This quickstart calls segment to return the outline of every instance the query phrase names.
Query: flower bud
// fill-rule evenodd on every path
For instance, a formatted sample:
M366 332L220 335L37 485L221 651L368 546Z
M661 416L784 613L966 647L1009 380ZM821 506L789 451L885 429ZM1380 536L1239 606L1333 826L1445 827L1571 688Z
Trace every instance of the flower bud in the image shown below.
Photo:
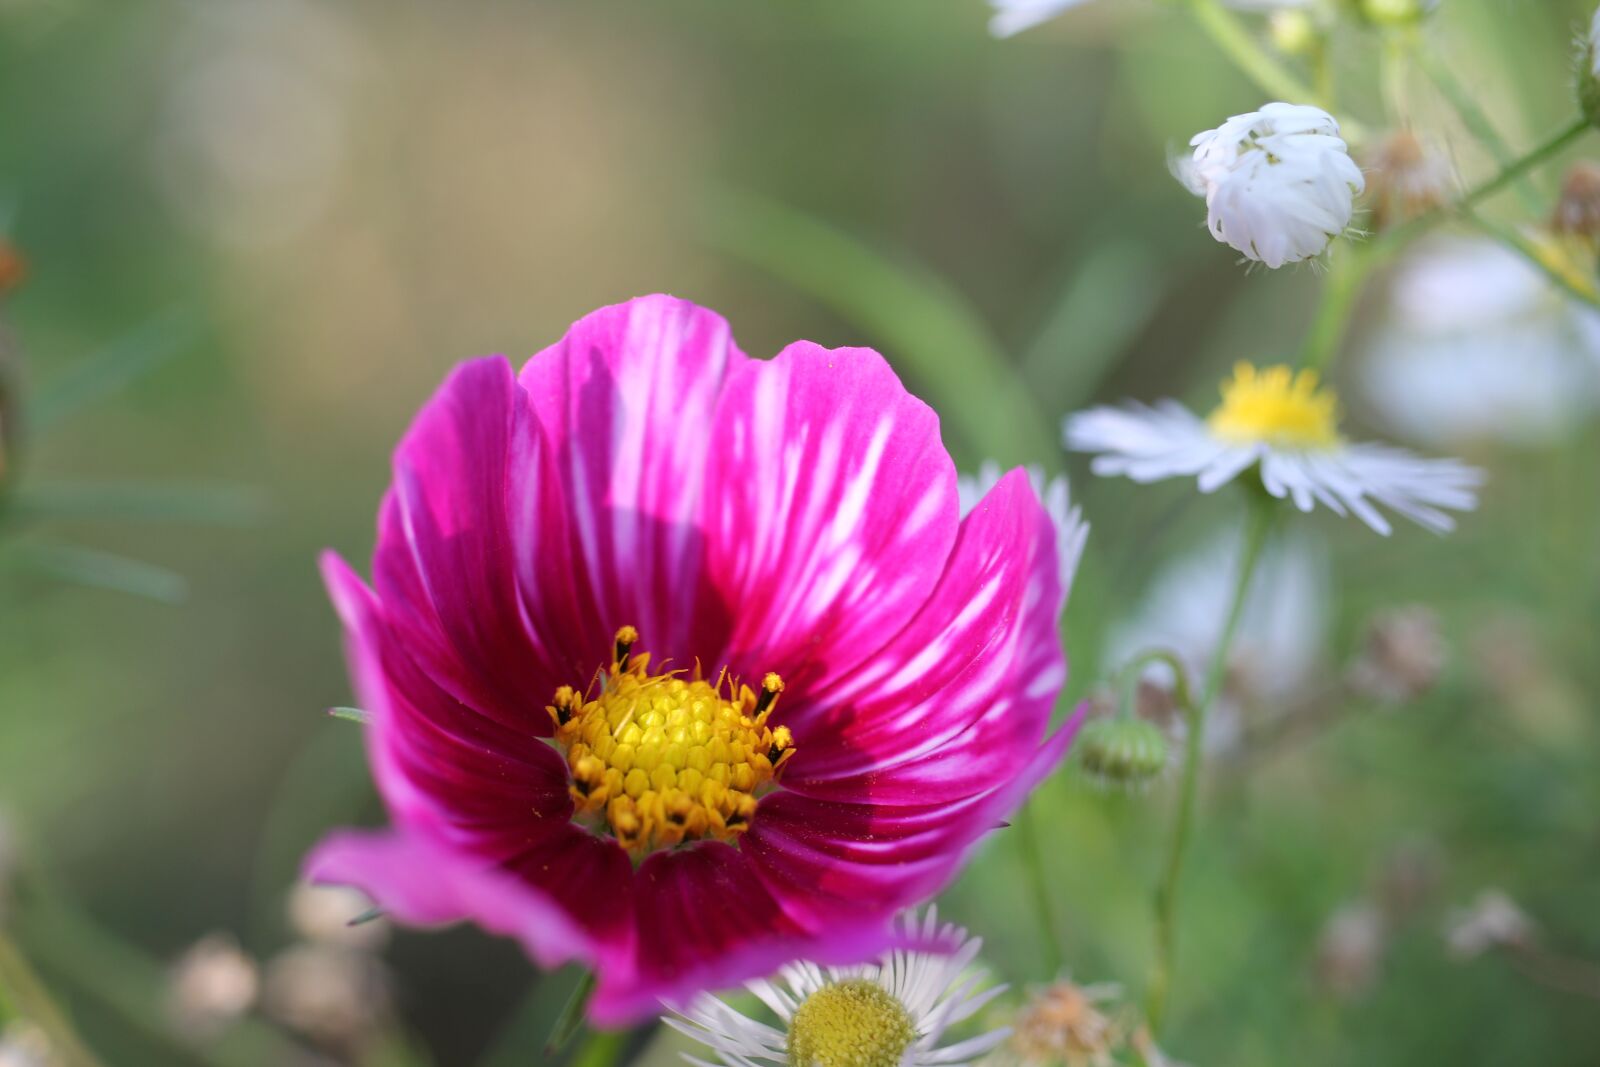
M1490 889L1481 893L1470 907L1455 912L1447 919L1445 937L1452 955L1459 960L1472 959L1494 948L1507 947L1526 947L1532 944L1535 934L1534 924L1505 892L1497 889Z
M20 285L27 275L27 263L17 247L0 235L0 297L6 296Z
M1592 247L1600 246L1600 164L1581 162L1574 165L1568 172L1549 224L1554 233L1575 239Z
M390 937L390 923L381 918L355 923L356 919L371 913L372 902L363 892L349 887L317 885L301 882L291 890L287 903L287 911L290 925L299 936L309 942L367 951L379 949Z
M173 966L168 993L169 1015L174 1026L181 1035L196 1041L210 1040L218 1036L254 1005L259 987L259 974L256 962L244 953L233 935L214 932L193 945Z
M1160 776L1169 765L1169 747L1165 734L1152 723L1131 716L1118 715L1091 722L1084 726L1075 746L1084 769L1097 783L1110 787L1133 789L1144 787Z
M325 1046L344 1049L360 1048L389 1017L393 999L391 974L379 959L365 953L319 944L294 945L273 959L267 967L262 1007L271 1018Z
M1268 22L1268 32L1273 45L1278 51L1290 56L1301 57L1313 54L1321 43L1321 34L1313 16L1303 9L1291 8L1272 12Z
M1424 144L1411 131L1402 129L1391 133L1378 144L1368 159L1367 177L1373 228L1380 230L1422 214L1443 204L1450 196L1454 183L1454 175L1448 158Z
M1588 33L1581 43L1577 76L1579 104L1583 114L1593 126L1600 128L1600 9L1597 9L1592 19Z
M1079 986L1070 981L1062 980L1034 992L1013 1021L1009 1049L1022 1063L1108 1064L1127 1041L1128 1034L1113 1015L1103 1009L1118 997L1118 988L1110 985Z
M1332 914L1324 925L1317 947L1315 973L1318 984L1337 999L1354 999L1369 990L1376 981L1387 945L1387 934L1383 915L1370 902L1359 901L1343 905Z
M1350 669L1349 682L1356 691L1372 699L1391 705L1401 705L1417 699L1434 686L1445 665L1447 651L1435 613L1426 607L1410 605L1377 615L1369 625L1364 651Z

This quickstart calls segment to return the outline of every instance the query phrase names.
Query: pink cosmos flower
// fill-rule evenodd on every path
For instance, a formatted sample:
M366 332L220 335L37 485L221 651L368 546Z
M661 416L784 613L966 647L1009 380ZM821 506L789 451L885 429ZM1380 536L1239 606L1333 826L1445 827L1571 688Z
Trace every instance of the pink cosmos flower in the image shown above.
M1063 597L1053 525L1020 470L1003 477L964 519L934 412L910 395L876 352L795 343L769 362L743 356L721 317L687 302L656 295L594 312L516 374L503 356L468 361L453 372L401 441L380 517L371 588L331 553L322 566L344 628L355 687L370 716L370 761L393 827L334 833L307 860L311 878L363 888L396 920L423 925L467 921L518 940L543 967L579 960L599 977L589 1015L600 1025L626 1022L698 992L766 975L794 958L847 966L907 944L891 918L945 886L979 838L999 824L1062 758L1076 723L1045 736L1066 671L1057 633Z

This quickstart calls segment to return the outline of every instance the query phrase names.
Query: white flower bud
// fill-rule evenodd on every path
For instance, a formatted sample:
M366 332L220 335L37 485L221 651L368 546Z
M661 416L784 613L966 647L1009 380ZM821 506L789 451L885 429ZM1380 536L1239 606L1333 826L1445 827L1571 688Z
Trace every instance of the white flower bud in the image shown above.
M1193 155L1178 162L1177 175L1191 191L1207 200L1209 229L1217 240L1272 268L1318 256L1350 224L1355 196L1365 189L1365 181L1339 134L1339 124L1330 114L1313 106L1270 103L1257 112L1234 116L1217 128L1200 133L1191 140Z

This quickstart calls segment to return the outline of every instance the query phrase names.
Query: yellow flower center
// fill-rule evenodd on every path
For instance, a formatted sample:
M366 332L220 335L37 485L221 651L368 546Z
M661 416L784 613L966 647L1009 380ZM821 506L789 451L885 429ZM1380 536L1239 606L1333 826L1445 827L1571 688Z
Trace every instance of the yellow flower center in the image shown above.
M903 1005L877 983L866 979L852 979L825 986L811 995L798 1007L790 1023L788 1038L789 1067L899 1067L904 1055L918 1037L909 1013Z
M1258 369L1246 363L1238 363L1231 378L1221 387L1222 403L1207 419L1211 431L1222 440L1239 444L1263 443L1290 447L1321 448L1337 445L1338 400L1333 391L1319 387L1318 375L1309 369L1295 372L1281 365Z
M631 625L618 631L614 662L596 676L597 691L592 697L563 685L547 708L555 725L555 741L566 750L575 811L609 832L635 856L705 838L733 841L749 827L759 796L770 787L794 748L789 729L767 725L783 683L777 674L766 674L759 693L722 675L713 684L679 670L650 674L650 655L631 653L639 635Z

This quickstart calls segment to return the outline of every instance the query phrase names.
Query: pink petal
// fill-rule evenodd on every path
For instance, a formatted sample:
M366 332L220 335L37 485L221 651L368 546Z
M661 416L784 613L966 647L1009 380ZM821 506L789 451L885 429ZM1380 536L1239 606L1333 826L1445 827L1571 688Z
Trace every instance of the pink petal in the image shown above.
M510 729L462 705L417 666L386 624L376 598L342 560L329 553L322 558L326 583L345 627L346 647L359 701L373 719L366 731L376 782L394 818L403 825L427 826L490 855L505 855L567 823L572 812L565 765L552 748L528 732Z
M650 856L638 870L636 959L633 970L604 972L590 1014L601 1025L619 1024L659 1012L660 1002L682 1004L699 990L731 988L744 981L767 976L784 964L803 958L822 964L851 964L874 958L891 947L929 947L892 926L890 913L856 916L821 927L805 927L769 894L744 854L727 845L715 842Z
M1035 498L1024 471L1016 470L1005 476L962 523L959 539L940 584L912 621L870 663L819 698L803 729L796 727L796 749L784 777L785 787L808 796L845 801L917 805L948 803L991 790L1015 776L1040 745L1066 674L1059 634L1062 595L1052 521Z
M556 456L566 509L543 517L553 531L571 536L576 638L590 654L589 673L604 662L615 629L628 623L641 629L643 648L687 666L696 656L710 659L721 653L729 626L729 606L715 594L707 574L701 524L708 452L724 447L726 433L713 417L728 373L745 362L722 318L691 303L664 296L649 296L594 312L575 324L562 342L530 359L520 376L547 439L558 443Z
M492 933L514 937L542 967L551 968L573 959L591 964L623 951L575 919L567 907L521 877L415 833L340 831L325 839L308 857L304 873L313 882L355 886L367 893L386 913L402 923L430 926L470 921ZM618 871L597 865L577 864L563 871L568 895L585 895L593 900L627 899L627 885L618 881Z
M716 422L718 436L708 488L709 564L728 603L738 607L728 661L749 678L774 669L789 683L783 716L799 733L809 720L807 707L815 694L872 657L904 626L933 591L955 538L959 511L954 467L940 440L937 416L909 394L881 355L866 349L829 350L798 342L769 362L747 362L731 377Z
M489 357L459 365L416 418L394 455L394 485L383 505L373 579L386 614L412 658L454 698L512 728L539 735L549 734L550 722L542 709L557 686L571 681L578 655L562 604L562 581L569 572L562 539L540 535L565 508L528 403L504 357ZM529 584L529 569L536 571L540 597L525 603L518 591ZM584 655L582 678L593 666ZM546 517L544 523L527 520L530 514Z

